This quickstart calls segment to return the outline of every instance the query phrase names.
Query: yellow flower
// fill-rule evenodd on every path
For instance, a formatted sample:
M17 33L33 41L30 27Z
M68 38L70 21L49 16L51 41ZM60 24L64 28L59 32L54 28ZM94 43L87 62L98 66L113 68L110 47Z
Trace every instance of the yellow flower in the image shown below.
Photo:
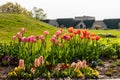
M27 75L30 77L33 75L29 74Z
M14 71L19 71L20 70L17 66L16 68L15 66Z
M69 67L70 65L71 64L67 64L65 65Z
M10 72L9 71L8 76L12 76L13 74L14 73Z
M77 77L83 77L83 76L82 72L78 69L74 69L75 73L76 73Z
M16 76L17 76L16 72L14 71L13 70L13 75Z
M81 72L77 74L77 77L83 77L83 74Z
M99 76L99 72L96 70L94 70L93 73L95 76Z
M46 65L50 65L51 64L47 61L46 60Z

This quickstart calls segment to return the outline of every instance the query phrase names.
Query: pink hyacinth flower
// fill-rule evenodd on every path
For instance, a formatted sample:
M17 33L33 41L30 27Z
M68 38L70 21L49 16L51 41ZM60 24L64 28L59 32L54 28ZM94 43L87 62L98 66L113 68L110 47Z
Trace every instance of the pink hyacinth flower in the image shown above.
M24 64L24 60L22 59L20 59L19 62L19 66L22 70L23 69L25 68Z
M39 59L37 58L35 58L34 63L34 67L39 67L40 63Z
M33 67L29 70L34 74L36 69Z
M44 60L43 56L41 56L40 55L39 60L41 66L44 62Z

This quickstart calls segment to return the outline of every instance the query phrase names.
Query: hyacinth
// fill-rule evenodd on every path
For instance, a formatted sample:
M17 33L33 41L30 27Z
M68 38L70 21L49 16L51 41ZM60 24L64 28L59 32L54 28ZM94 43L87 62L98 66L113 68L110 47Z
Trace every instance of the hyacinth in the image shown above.
M39 60L41 66L44 62L44 60L43 56L41 56L40 55Z
M40 58L35 58L34 63L34 67L38 67L42 65L44 63L44 59L43 56L38 57Z
M24 60L22 59L20 59L19 62L19 66L22 70L23 69L25 68L24 64Z
M14 36L11 38L15 41L16 40L16 36Z
M36 68L32 67L30 70L34 75Z
M38 58L35 58L34 63L34 67L39 67L40 66L40 62Z
M72 68L78 69L83 68L87 68L88 66L86 61L85 60L81 61L79 60L76 64L74 61L71 65Z
M47 31L45 31L43 32L46 37L49 33L48 31Z
M25 28L21 28L21 33L24 34L25 32Z

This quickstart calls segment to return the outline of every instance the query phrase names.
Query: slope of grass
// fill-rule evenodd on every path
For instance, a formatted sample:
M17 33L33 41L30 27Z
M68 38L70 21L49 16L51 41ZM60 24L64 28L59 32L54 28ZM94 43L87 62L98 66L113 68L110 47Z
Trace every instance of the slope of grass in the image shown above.
M12 36L15 35L16 35L17 32L20 31L20 30L23 26L26 30L26 36L34 34L32 35L39 35L43 34L44 29L45 30L48 30L50 32L49 37L54 34L54 32L57 28L52 26L40 21L38 21L30 17L22 15L14 14L0 14L0 41L10 41Z

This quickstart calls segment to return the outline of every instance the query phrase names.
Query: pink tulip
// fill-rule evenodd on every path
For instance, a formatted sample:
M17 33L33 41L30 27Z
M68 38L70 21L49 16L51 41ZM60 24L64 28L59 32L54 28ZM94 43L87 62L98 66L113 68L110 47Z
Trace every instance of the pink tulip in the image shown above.
M46 37L49 33L48 31L47 31L45 31L43 32Z
M15 41L16 40L16 36L14 36L11 38Z
M60 42L59 46L62 47L65 45L61 43Z
M39 38L42 40L40 41L44 41L44 36L42 34Z
M55 44L58 44L59 42L59 40L55 40Z
M55 34L57 35L55 36L58 36L62 33L59 29Z
M19 62L19 66L22 70L23 69L25 68L24 64L24 60L22 59L20 59Z
M26 42L27 40L27 38L26 37L22 37L22 42Z
M55 43L56 39L55 37L52 37L51 40L52 43Z
M17 34L18 39L19 38L23 37L22 36L22 35L19 31Z
M29 43L30 41L30 37L27 37L26 41Z
M21 28L21 33L24 34L25 32L25 28Z
M30 42L34 42L34 35L31 35L30 38Z
M39 59L37 58L35 58L34 63L34 67L39 67L40 63Z
M39 40L39 36L34 37L37 39L35 40Z

